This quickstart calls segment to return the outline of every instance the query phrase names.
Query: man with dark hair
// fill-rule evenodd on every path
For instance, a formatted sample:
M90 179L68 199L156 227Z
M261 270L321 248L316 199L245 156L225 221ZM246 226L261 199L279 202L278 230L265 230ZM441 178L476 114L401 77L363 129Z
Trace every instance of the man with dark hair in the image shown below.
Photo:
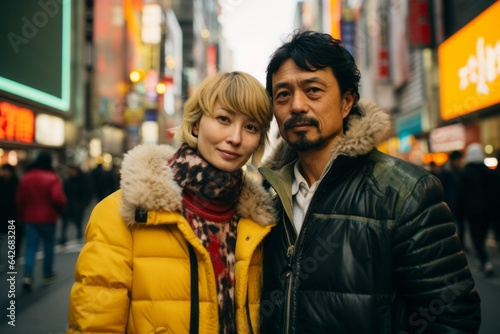
M267 89L272 99L274 113L283 139L260 171L277 194L280 220L264 241L263 293L261 299L261 333L477 333L480 323L480 300L461 245L455 233L455 226L438 179L423 168L382 153L375 148L385 137L390 125L388 114L372 103L358 102L360 74L353 59L341 42L326 34L306 31L296 33L273 54L267 69Z

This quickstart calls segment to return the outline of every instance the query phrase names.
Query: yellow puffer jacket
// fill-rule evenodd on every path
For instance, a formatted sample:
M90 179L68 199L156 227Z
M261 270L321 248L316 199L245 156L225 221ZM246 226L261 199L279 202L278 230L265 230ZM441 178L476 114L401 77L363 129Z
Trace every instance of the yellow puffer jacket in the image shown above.
M182 191L172 177L172 171L167 165L167 161L175 151L171 146L138 146L126 155L122 165L121 189L103 200L93 210L87 228L86 241L76 265L75 282L71 290L68 333L135 333L139 334L158 333L189 333L191 302L189 243L195 250L198 268L199 306L199 333L219 333L218 307L215 277L209 254L196 237L188 223L181 213ZM238 224L236 245L235 286L236 320L238 333L258 333L262 254L261 241L275 223L274 211L270 196L255 182L246 177L240 199L235 210L241 218Z

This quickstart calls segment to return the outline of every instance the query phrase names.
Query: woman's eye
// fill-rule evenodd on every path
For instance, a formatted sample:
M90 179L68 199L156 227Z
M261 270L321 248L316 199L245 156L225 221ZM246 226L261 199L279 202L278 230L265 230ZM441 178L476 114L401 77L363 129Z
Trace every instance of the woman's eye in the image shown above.
M229 118L226 116L218 116L217 119L222 122L225 123L229 122Z
M248 130L252 132L258 132L259 130L259 128L255 125L248 125L246 126L247 130Z

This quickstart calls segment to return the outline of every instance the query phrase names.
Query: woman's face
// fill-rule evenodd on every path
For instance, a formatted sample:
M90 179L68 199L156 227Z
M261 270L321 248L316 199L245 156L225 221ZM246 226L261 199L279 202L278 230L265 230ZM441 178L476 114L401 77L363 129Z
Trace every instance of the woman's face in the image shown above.
M205 160L217 169L230 172L240 169L244 165L259 146L261 135L261 130L257 122L252 118L243 114L222 108L217 101L214 106L213 116L204 114L194 127L192 132L198 137L198 151Z

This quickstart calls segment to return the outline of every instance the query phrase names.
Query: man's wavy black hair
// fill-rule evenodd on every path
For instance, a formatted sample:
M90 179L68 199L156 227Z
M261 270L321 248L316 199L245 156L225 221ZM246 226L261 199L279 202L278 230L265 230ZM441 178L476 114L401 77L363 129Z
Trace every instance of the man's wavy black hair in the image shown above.
M285 43L272 54L266 72L266 88L271 98L273 98L272 77L286 60L291 59L295 62L298 67L311 72L329 67L332 71L339 85L341 94L342 95L349 90L354 96L354 105L351 114L360 112L356 105L360 97L359 92L360 72L356 65L353 57L345 48L341 40L333 38L329 34L311 31L296 31L292 36L290 41Z

